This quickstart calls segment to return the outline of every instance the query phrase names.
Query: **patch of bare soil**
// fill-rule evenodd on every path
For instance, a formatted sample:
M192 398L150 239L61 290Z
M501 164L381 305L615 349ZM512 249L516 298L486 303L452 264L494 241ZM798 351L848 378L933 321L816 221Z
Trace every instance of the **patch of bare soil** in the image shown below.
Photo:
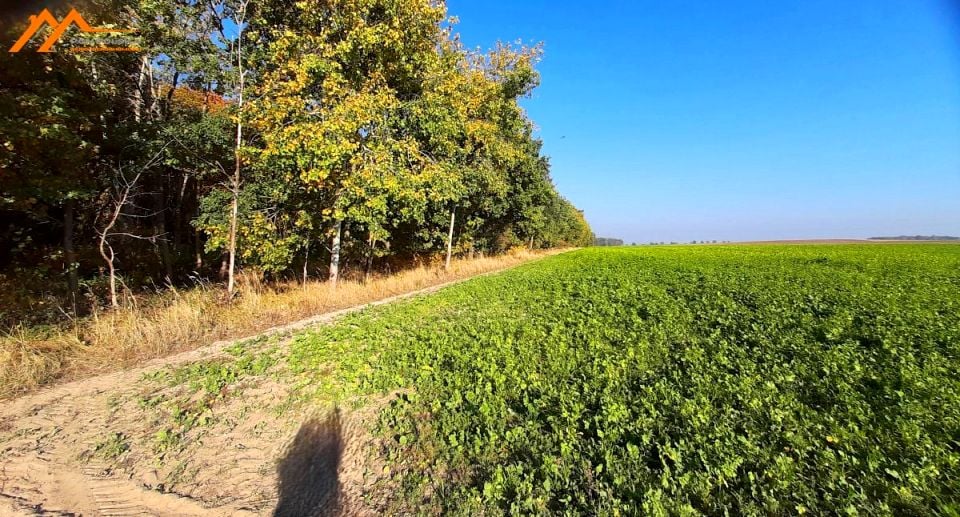
M0 515L168 515L172 516L269 515L377 515L384 495L376 493L387 471L375 453L382 448L368 431L388 397L349 408L320 408L297 402L284 358L290 335L296 329L331 321L343 313L443 288L445 284L363 306L320 316L268 332L273 337L244 345L244 352L256 357L277 353L277 359L269 369L232 378L210 390L202 377L236 361L230 350L237 342L224 342L149 363L141 367L62 385L5 402L0 409ZM191 366L211 366L198 374Z
M166 377L150 375L106 389L70 387L30 404L18 400L16 413L5 408L0 433L0 514L27 515L344 515L372 515L377 513L364 502L381 468L374 467L376 460L369 452L378 449L369 433L378 403L369 403L364 410L329 408L318 410L292 403L286 382L277 379L278 369L244 379L215 394L194 390L187 383L172 385Z

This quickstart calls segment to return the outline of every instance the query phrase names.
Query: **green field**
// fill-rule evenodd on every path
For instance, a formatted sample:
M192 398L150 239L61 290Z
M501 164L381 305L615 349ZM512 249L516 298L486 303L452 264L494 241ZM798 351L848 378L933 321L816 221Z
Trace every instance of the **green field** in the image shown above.
M294 341L289 365L303 377L302 393L345 397L360 393L400 393L378 419L395 482L394 509L457 513L740 514L959 514L960 505L960 245L893 245L696 246L587 249L549 258L500 275L473 280L434 295L354 315L335 325L304 334Z

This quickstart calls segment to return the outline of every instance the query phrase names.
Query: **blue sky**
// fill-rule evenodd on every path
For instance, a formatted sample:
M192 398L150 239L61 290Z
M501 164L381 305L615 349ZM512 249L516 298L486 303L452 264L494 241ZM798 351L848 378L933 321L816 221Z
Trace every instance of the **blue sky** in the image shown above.
M624 238L627 242L852 237L909 234L960 234L960 8L955 0L852 0L691 2L516 0L448 1L449 13L460 18L457 30L468 47L490 47L498 40L545 44L541 85L524 104L539 129L558 189L584 211L598 235Z

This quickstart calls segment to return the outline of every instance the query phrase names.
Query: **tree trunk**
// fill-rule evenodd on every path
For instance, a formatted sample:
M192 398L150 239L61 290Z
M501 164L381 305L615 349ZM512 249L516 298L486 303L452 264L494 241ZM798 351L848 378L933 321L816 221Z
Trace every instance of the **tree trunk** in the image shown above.
M138 75L137 85L133 92L133 112L135 122L140 123L142 119L142 115L144 102L144 84L146 80L146 72L149 65L149 60L146 54L142 54L140 61L140 67Z
M160 114L158 100L160 96L160 84L154 80L153 72L154 72L153 66L148 66L148 76L150 97L149 100L149 108L150 118L154 120L158 119Z
M98 248L101 255L107 265L109 272L110 301L113 308L119 308L117 296L116 280L115 257L114 249L108 240L113 229L122 215L122 211L131 197L136 184L141 176L141 174L137 174L132 181L127 181L124 177L124 184L123 188L118 190L112 210L109 218L102 229L98 230L99 238L99 244Z
M304 288L307 284L308 278L309 250L309 243L308 241L305 251L305 255L303 269L303 282Z
M172 284L175 275L174 270L174 257L171 252L169 244L165 237L158 237L158 243L160 251L160 255L164 270L166 283Z
M235 183L234 191L231 203L231 210L228 252L228 270L227 268L228 283L227 288L228 294L233 294L235 287L235 274L236 252L238 208L238 199L237 186ZM236 166L239 173L239 159Z
M111 306L114 308L119 308L118 298L117 297L116 278L116 274L114 264L111 256L111 260L108 262L109 266L109 282L110 294Z
M237 21L238 32L237 41L238 100L237 105L238 113L236 131L235 154L235 169L232 181L232 192L229 247L228 293L233 295L235 286L235 279L238 212L241 172L241 149L243 124L242 120L243 110L244 76L242 53L243 21L242 17L245 13L246 3L242 7L243 13Z
M368 243L368 250L365 267L364 278L364 283L368 283L369 278L372 265L376 241L371 238Z
M449 270L451 261L452 251L452 243L454 231L455 217L455 209L451 211L451 215L449 231L447 243L447 249L445 265L445 270Z
M194 246L195 262L194 264L196 273L199 273L203 266L203 253L202 255L203 247L201 233L201 229L194 229Z
M189 226L185 222L187 210L187 197L189 194L190 176L184 173L181 181L181 185L175 201L170 203L170 213L173 220L171 230L174 254L178 260L189 241L188 233L183 230Z
M329 282L335 287L338 281L339 273L340 257L341 247L342 219L336 223L336 230L333 239L331 251L331 259L329 271Z
M107 242L108 228L100 235L99 246L99 250L102 257L107 264L109 276L110 304L114 308L119 308L116 286L116 274L114 262L115 256L114 250Z
M76 256L73 243L74 233L74 218L75 200L69 199L64 203L63 226L63 246L68 278L68 287L72 306L76 312L76 298L79 285L77 268L75 267L76 261Z
M154 235L156 235L164 274L167 282L172 283L174 275L174 258L171 252L169 244L166 237L167 233L166 229L166 202L165 185L160 185L158 190L154 195L155 210L153 216Z
M202 237L202 232L200 228L194 227L194 240L193 238L195 261L195 269L197 273L200 273L203 266L203 259L204 245ZM192 208L195 217L199 216L199 206L200 188L199 181L195 181L194 184L192 199Z

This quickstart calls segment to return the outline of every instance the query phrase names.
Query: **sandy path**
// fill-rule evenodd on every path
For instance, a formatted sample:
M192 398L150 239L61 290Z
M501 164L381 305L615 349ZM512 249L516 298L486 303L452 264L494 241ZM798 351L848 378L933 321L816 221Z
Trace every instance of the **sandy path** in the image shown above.
M320 415L303 410L284 411L288 390L284 383L264 378L229 388L238 395L219 400L211 413L214 423L204 430L188 433L176 453L162 454L163 461L156 461L157 428L165 422L145 400L181 400L185 387L150 382L148 373L209 360L230 360L226 348L248 338L220 342L129 369L44 389L3 403L0 416L0 515L182 515L351 514L371 513L361 505L365 450L372 448L365 430L369 415ZM283 350L293 331L334 321L345 314L436 291L470 279L461 279L281 326L252 337L273 336L269 342ZM112 441L127 447L118 454L102 457ZM503 268L473 277L500 273Z

